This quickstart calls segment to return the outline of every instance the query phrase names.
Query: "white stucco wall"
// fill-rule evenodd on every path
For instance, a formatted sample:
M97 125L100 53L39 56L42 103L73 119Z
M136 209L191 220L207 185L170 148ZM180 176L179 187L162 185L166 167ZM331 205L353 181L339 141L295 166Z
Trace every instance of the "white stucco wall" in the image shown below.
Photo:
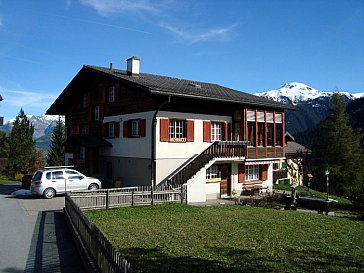
M151 158L151 124L154 113L154 111L148 111L150 112L145 112L114 116L105 117L102 123L113 122L120 122L120 133L118 138L106 139L112 144L112 148L106 148L100 149L100 155L103 156L129 157L142 158ZM132 119L146 119L146 137L134 138L123 138L123 122Z

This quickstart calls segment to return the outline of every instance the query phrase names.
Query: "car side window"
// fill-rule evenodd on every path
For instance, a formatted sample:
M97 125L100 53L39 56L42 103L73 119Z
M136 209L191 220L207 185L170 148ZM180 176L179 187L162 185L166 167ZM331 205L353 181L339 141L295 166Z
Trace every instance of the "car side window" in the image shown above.
M64 179L64 176L63 171L56 171L52 172L52 179Z
M47 180L51 180L51 172L47 172L46 174L46 178Z
M82 175L79 173L75 171L65 171L68 178L69 179L81 179Z

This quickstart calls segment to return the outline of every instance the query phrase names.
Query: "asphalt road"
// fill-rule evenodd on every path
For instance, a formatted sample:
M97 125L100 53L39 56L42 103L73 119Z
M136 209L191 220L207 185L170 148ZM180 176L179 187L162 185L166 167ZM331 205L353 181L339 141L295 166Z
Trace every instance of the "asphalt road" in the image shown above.
M12 196L11 193L19 186L9 185L0 185L0 272L19 273L26 273L37 272L35 273L52 272L73 273L84 272L83 265L67 227L64 219L62 210L64 206L64 196L58 196L50 200L28 196Z

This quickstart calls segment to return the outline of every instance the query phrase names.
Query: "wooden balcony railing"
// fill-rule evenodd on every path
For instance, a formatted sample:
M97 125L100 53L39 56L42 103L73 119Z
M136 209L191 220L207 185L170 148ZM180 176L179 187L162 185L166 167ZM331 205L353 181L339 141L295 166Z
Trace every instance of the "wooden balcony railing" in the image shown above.
M159 185L166 185L174 187L179 187L185 183L211 160L217 158L235 158L246 157L247 149L247 142L243 141L217 141L212 144L182 168L173 173L168 177L162 181Z

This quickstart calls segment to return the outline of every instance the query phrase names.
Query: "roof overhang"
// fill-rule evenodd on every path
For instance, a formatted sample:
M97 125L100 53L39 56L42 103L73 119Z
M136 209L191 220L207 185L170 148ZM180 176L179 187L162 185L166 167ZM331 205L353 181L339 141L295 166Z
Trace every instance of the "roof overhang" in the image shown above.
M98 136L84 135L73 135L69 137L68 137L66 141L64 142L64 146L68 146L75 147L73 146L93 147L112 147L112 144L104 139Z

